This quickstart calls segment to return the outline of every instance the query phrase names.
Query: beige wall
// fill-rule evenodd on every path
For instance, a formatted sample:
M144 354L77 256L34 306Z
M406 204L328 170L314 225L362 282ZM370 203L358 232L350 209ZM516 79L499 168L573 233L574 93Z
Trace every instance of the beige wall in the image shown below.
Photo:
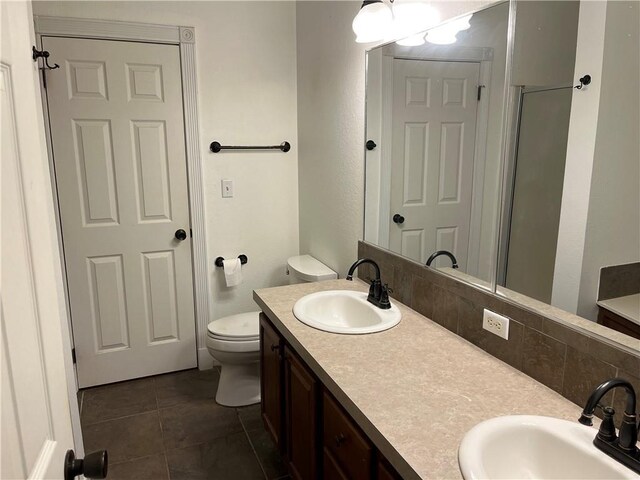
M640 142L638 137L640 130L640 57L639 53L640 31L640 4L636 1L609 1L607 7L602 82L589 205L578 309L578 315L596 320L597 314L596 300L600 267L606 266L640 261Z
M376 45L357 45L350 25L363 2L357 1L301 1L296 6L297 43L299 160L300 252L313 255L344 276L349 266L357 257L357 240L363 237L364 197L365 50ZM491 1L463 2L451 1L431 2L440 13L443 20L477 9Z
M512 84L532 86L559 86L571 84L574 71L579 8L580 1L519 0L516 7L517 17L515 33Z
M357 257L357 240L362 237L363 225L364 169L364 81L365 75L364 46L356 43L351 28L351 23L362 3L348 1L322 2L297 2L297 36L298 104L300 240L300 252L312 254L344 277L349 266Z
M211 318L257 309L252 299L252 289L288 283L285 274L286 258L298 254L298 197L296 97L296 65L295 4L291 2L186 1L182 2L155 1L135 2L33 2L34 15L66 16L175 25L195 26L196 35L198 95L200 126L200 144L203 160L208 243L208 262L212 288ZM230 289L223 286L223 274L212 263L217 256L231 257L245 253L250 260L243 270L244 284ZM292 145L291 152L254 152L215 154L209 153L208 144L214 140L229 144L277 144L287 139ZM221 198L221 178L234 180L235 198Z

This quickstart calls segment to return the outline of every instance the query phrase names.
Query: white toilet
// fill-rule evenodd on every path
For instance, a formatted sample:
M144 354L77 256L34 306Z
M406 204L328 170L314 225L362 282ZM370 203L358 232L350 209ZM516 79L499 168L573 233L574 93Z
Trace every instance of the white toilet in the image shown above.
M209 323L206 342L208 351L221 365L221 374L216 396L216 402L221 405L232 407L245 406L260 402L260 373L259 356L260 352L259 331L259 311L222 317ZM312 282L338 278L337 274L328 267L309 255L290 257L287 263L287 270L290 276L290 283Z

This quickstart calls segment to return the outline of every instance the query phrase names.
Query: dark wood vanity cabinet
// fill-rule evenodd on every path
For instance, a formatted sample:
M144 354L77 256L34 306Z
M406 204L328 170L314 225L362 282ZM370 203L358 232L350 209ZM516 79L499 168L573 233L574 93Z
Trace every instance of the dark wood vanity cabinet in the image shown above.
M376 480L399 479L400 477L375 449L371 442L337 401L291 347L285 341L265 314L260 314L260 320L262 417L266 429L271 435L286 463L292 478L300 480Z
M339 404L326 390L323 395L323 463L330 465L331 470L335 469L338 474L338 478L347 478L355 480L366 480L374 478L372 474L373 466L373 447L367 438L347 415Z
M597 323L630 336L636 339L640 339L640 325L637 324L603 307L599 307Z
M312 479L317 477L317 421L318 412L316 400L319 392L318 382L306 366L293 352L289 347L285 347L284 365L285 393L284 403L286 442L285 456L291 476L295 479Z
M260 313L260 322L261 396L261 414L265 428L271 436L281 453L284 453L282 406L283 402L283 376L282 353L285 344L278 332L273 328L265 315Z
M318 478L318 423L319 411L317 405L320 389L320 384L314 375L285 342L264 314L260 314L261 372L261 411L264 424L283 457L293 478L303 480Z

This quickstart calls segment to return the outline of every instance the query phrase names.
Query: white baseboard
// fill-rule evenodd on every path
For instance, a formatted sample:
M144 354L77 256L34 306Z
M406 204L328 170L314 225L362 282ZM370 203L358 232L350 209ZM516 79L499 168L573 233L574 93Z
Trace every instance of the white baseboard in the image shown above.
M207 348L198 348L198 366L199 370L205 370L213 368L214 366L218 366L221 364L211 356Z

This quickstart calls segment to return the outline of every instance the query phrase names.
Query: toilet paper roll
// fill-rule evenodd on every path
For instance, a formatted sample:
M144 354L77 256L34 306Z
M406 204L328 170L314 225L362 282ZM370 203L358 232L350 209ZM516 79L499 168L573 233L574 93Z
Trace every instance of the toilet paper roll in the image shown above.
M242 275L241 262L239 258L229 259L230 260L225 259L223 262L223 268L227 287L238 286L242 281Z

